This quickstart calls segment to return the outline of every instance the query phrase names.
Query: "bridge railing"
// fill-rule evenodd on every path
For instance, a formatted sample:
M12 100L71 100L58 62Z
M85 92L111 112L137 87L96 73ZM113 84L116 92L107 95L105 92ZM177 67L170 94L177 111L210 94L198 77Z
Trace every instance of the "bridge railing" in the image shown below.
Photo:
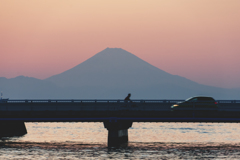
M63 100L57 99L27 99L23 100L13 99L1 100L0 98L0 104L1 102L4 103L124 103L127 101L117 99L109 100L104 100L84 99L67 99ZM169 100L165 99L161 100L145 100L139 99L141 100L131 100L131 102L138 103L176 103L186 101L184 100ZM240 103L240 100L217 100L217 101L219 104L224 103Z
M221 103L240 103L240 100L219 100L216 102Z
M159 100L136 100L126 101L117 99L117 100L111 99L113 100L95 100L87 99L83 100L79 99L68 99L64 100L54 99L47 99L43 100L35 99L28 99L24 100L5 100L0 103L0 111L74 111L72 110L81 111L116 111L120 110L147 111L170 111L172 105L179 102L183 102L185 100L165 100L167 99ZM240 110L240 100L218 100L218 110L221 111L229 110L230 111L236 111ZM8 103L5 106L4 103Z
M0 100L0 102L5 103L124 103L127 101L123 100L118 100L120 99L114 100L99 100L83 99L84 100L76 99L68 99L64 100L52 99L40 99L42 100L34 99L19 100L15 99L12 100L10 99L3 101ZM183 100L131 100L131 102L136 103L175 103L185 101Z

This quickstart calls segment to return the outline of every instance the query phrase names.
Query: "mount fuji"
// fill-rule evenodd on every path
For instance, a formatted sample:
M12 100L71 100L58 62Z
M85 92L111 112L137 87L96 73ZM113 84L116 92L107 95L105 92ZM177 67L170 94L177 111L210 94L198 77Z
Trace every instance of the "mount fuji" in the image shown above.
M152 65L132 54L120 48L107 48L92 57L76 66L66 71L43 80L29 77L20 76L15 78L7 79L3 77L0 77L0 91L2 91L6 97L13 99L16 98L33 98L40 99L44 98L51 99L55 98L60 99L123 99L128 93L132 94L132 99L185 99L189 97L201 95L214 97L216 99L239 99L240 89L226 89L203 85L180 76L170 74Z

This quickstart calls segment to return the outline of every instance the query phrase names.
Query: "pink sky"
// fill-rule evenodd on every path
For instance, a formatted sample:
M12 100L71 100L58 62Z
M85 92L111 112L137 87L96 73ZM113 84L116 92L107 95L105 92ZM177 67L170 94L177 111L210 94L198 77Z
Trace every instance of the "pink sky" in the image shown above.
M43 79L70 69L108 47L113 47L122 48L130 52L153 65L169 73L182 76L202 84L222 87L240 87L240 0L193 0L123 0L119 1L107 0L36 0L32 1L26 0L0 0L0 77L12 78L21 75Z

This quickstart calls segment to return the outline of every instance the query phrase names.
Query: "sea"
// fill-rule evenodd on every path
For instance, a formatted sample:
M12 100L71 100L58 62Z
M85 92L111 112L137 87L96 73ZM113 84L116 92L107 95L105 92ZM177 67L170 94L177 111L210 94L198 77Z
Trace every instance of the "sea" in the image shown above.
M85 122L63 123L53 123L25 123L28 132L25 136L11 138L5 137L0 140L0 160L20 160L18 159L30 160L34 159L41 160L53 160L58 159L62 160L89 159L97 159L101 160L110 159L184 159L240 159L240 124L236 123L133 123L133 126L128 130L129 138L129 142L127 145L115 148L114 147L110 148L107 145L107 137L108 133L102 123L89 123Z

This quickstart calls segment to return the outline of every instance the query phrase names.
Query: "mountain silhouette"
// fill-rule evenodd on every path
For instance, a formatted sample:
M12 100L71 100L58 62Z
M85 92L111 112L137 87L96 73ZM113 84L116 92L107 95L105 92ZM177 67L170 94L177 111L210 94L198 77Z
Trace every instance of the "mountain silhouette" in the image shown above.
M228 97L233 95L230 90L215 87L205 86L179 76L170 74L152 65L132 54L120 48L107 48L80 64L60 74L48 78L45 80L55 84L60 87L71 88L68 92L68 94L75 93L81 95L85 98L93 96L95 98L117 98L124 97L128 93L132 93L132 98L146 98L150 99L157 98L186 98L190 96L200 95L204 95L220 97ZM80 94L77 90L81 90L85 92L85 94Z
M4 98L17 99L15 98L28 99L105 99L124 99L131 92L131 99L185 99L189 97L201 95L210 96L214 97L216 99L239 99L240 89L227 89L208 86L197 83L180 76L170 74L152 65L132 54L120 48L106 48L106 49L98 53L92 57L78 65L62 73L50 77L44 80L42 80L30 77L19 76L15 78L8 79L0 76L0 89L4 94Z
M132 54L120 48L107 48L89 59L73 68L66 71L60 74L50 77L45 80L50 81L62 87L73 86L77 87L84 86L92 86L92 85L109 87L124 86L147 86L152 83L164 83L168 81L173 77L169 74L155 67Z
M17 77L8 79L4 77L0 77L0 91L3 92L4 97L13 99L14 98L38 98L44 98L48 99L50 97L54 98L58 98L59 94L57 97L56 94L62 90L54 84L50 82L34 78L30 77L20 76Z

